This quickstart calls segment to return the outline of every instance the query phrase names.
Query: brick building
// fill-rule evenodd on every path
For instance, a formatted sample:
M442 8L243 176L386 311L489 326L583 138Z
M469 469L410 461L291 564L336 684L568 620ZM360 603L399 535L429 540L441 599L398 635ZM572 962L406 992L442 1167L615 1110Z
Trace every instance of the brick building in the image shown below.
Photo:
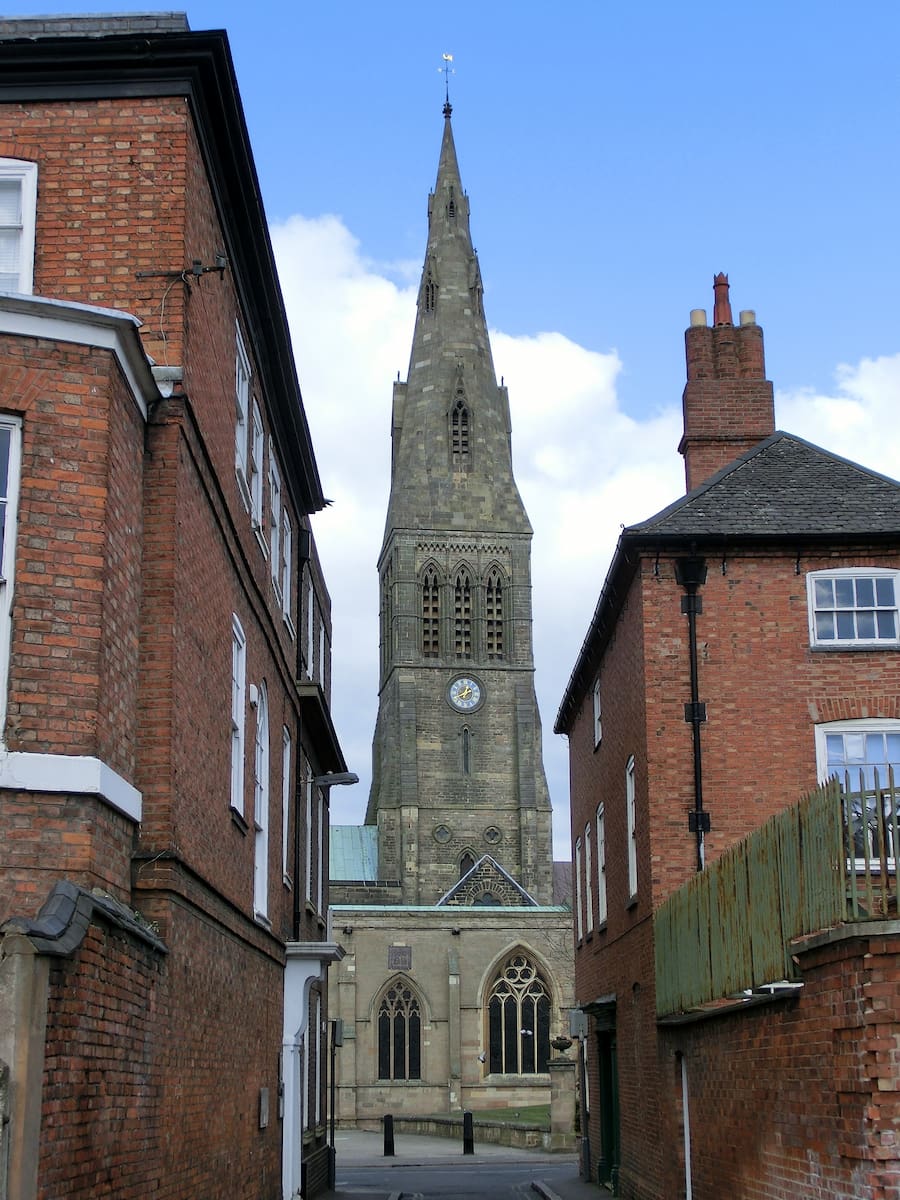
M833 772L851 768L869 778L900 766L900 484L775 429L772 385L765 378L762 332L750 311L733 325L726 277L719 276L713 326L698 309L688 330L683 440L688 493L651 519L624 529L559 711L555 729L569 737L576 909L575 993L584 1017L589 1177L633 1198L897 1197L898 1193L898 1012L900 927L890 916L874 925L841 925L792 944L794 978L726 998L698 1011L661 1012L657 1000L661 956L653 935L660 906L702 870Z
M0 428L3 540L0 592L0 1096L3 1106L0 1194L10 1197L290 1197L325 1185L324 1034L326 968L341 952L327 935L328 788L346 768L330 715L330 603L310 535L309 516L325 504L294 368L283 307L226 35L190 32L182 15L0 21Z
M534 691L530 567L531 528L512 473L510 397L495 373L483 304L481 276L469 229L469 201L461 180L447 103L436 182L428 201L428 236L407 380L393 385L391 489L383 544L379 558L381 654L378 715L373 745L373 779L365 826L332 829L332 895L335 927L347 952L332 988L332 1014L343 1019L345 1036L338 1067L338 1114L345 1123L377 1122L385 1112L406 1116L547 1103L551 1097L552 1038L567 1029L571 1003L571 914L554 885L550 803L542 760L542 729Z

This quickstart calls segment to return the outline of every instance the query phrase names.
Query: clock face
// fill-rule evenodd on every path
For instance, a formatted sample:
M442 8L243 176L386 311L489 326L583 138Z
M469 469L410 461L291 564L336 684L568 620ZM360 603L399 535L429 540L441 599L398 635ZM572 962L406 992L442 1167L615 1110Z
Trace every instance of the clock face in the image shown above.
M481 704L483 697L482 687L476 680L464 676L456 679L450 684L448 695L450 702L458 711L467 712L475 709Z

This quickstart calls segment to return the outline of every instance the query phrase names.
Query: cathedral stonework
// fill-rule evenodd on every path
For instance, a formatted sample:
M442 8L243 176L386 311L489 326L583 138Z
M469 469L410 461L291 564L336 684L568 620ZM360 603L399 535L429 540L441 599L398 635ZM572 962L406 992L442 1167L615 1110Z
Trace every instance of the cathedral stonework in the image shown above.
M428 202L428 237L407 381L393 385L391 492L379 564L380 642L379 708L373 744L373 778L364 828L333 828L332 902L336 930L344 927L346 953L332 1015L344 1018L346 1039L339 1067L340 1118L365 1122L372 1113L456 1110L464 1104L536 1103L549 1088L545 1053L503 1051L491 1045L503 1023L492 1012L512 957L521 956L540 988L541 1004L524 1003L534 1027L521 1035L542 1047L567 1025L572 969L571 912L554 902L550 801L542 761L541 727L533 681L530 545L533 533L512 473L510 399L495 373L482 300L481 274L469 234L469 201L462 187L447 104L436 186ZM389 967L389 948L401 944L411 948L410 968L399 977ZM415 1089L399 1070L385 1039L403 1042L402 1065L415 1061ZM490 1069L508 1061L517 1063L516 1071ZM372 852L354 859L352 846Z

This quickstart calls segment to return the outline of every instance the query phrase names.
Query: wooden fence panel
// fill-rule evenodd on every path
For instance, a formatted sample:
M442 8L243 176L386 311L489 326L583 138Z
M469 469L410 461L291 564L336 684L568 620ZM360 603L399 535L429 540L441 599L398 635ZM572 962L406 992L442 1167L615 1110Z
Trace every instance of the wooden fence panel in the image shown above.
M722 857L669 898L655 914L658 1014L676 1012L774 982L797 977L789 946L792 939L845 920L848 864L845 851L842 799L838 781L831 781L799 803L776 815L747 838L729 848ZM890 839L890 813L883 823L882 844Z

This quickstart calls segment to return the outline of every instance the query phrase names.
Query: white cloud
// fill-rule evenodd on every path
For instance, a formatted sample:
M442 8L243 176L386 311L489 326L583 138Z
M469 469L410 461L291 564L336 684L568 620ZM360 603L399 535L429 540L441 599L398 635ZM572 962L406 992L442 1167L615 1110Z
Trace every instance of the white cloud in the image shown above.
M339 824L362 821L368 795L371 743L377 706L378 604L376 568L389 490L391 386L399 371L405 379L414 319L415 285L401 287L387 276L409 280L409 270L372 265L361 256L359 244L335 216L307 219L297 215L272 231L306 406L325 492L335 504L314 519L315 534L334 605L333 713L349 767L360 774L361 785L332 794L334 818ZM580 647L622 525L645 519L684 493L683 464L676 450L681 431L680 407L672 406L644 419L633 418L620 409L615 384L622 365L616 353L588 351L556 331L516 338L494 331L492 340L496 369L509 387L516 477L534 528L533 565L536 683L544 728L545 761L553 800L556 857L569 856L567 744L551 732L557 706ZM837 368L835 396L802 390L778 395L778 426L888 474L900 475L900 438L894 413L900 388L900 354Z
M900 403L900 354L866 358L856 365L842 364L835 369L836 394L828 395L805 389L777 393L776 404L779 426L847 458L895 478L900 478L900 437L897 414Z

